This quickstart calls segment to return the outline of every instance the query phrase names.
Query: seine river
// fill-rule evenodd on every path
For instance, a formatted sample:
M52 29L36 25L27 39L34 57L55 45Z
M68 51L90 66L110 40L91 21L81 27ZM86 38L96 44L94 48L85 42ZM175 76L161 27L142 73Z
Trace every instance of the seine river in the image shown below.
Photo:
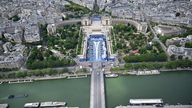
M107 108L113 108L118 105L127 105L129 99L136 98L162 98L166 102L170 104L174 104L178 103L187 104L192 101L192 72L165 72L160 75L148 76L121 76L117 78L110 78L106 79L105 83L106 87L106 98ZM68 103L68 106L78 106L81 108L89 108L90 97L90 76L89 78L79 79L69 79L71 80L65 79L53 80L41 81L37 81L32 83L18 84L4 84L0 85L0 103L9 103L10 108L23 108L24 103L31 102L54 101L64 101ZM12 94L16 95L25 94L30 95L26 98L10 99L6 99L8 95Z

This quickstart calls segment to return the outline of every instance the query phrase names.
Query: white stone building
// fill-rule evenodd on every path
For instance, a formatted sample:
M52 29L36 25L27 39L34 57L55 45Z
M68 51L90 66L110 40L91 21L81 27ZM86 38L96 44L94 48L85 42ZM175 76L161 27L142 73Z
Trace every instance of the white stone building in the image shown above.
M167 50L167 52L170 56L173 55L178 56L182 56L184 58L192 59L192 48L178 47L177 47L174 45L170 45Z

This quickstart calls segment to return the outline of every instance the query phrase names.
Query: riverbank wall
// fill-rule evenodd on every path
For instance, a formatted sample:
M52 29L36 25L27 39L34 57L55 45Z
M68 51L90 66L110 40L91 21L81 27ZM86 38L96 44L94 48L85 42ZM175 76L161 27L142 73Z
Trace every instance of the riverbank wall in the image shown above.
M34 81L48 80L61 79L65 79L63 78L70 79L79 78L83 78L87 77L91 75L90 73L83 73L85 74L79 73L81 74L63 74L52 76L48 76L48 75L41 77L29 77L23 78L9 79L0 79L0 84L7 83L11 84L16 83L30 83Z
M160 73L156 73L152 74L154 73L146 74L145 73L141 75L157 75L161 73L162 72L171 72L184 71L191 71L192 73L192 68L178 68L176 69L160 69L156 70ZM113 73L121 75L140 75L136 73L139 71L137 70L119 70L115 71L107 72L109 73ZM143 70L147 72L150 71L154 71L152 70Z

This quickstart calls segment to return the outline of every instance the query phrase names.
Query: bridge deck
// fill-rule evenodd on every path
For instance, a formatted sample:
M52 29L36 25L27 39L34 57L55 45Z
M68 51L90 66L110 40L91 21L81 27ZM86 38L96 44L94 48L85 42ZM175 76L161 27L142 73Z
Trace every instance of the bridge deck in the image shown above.
M93 68L94 66L93 71L91 75L91 93L90 97L91 95L90 102L90 108L105 108L105 99L104 84L104 79L103 72L101 72L100 64L95 64L94 63Z

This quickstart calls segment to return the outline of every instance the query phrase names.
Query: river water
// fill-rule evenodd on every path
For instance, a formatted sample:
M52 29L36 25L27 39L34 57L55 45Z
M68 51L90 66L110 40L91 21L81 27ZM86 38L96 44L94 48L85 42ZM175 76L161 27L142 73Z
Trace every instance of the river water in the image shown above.
M178 104L176 103L189 104L192 100L192 72L162 72L161 75L147 76L123 76L118 78L108 79L106 81L106 92L107 102L108 108L111 108L118 105L127 105L129 101L129 99L140 98L140 99L145 98L161 98L166 102L170 104Z
M117 78L108 78L105 80L106 92L106 98L107 108L113 108L118 105L127 105L129 99L136 98L162 98L166 102L170 104L174 104L178 103L188 104L192 99L192 72L165 72L160 75L148 76L121 76ZM55 101L64 101L68 103L68 106L78 106L81 108L89 108L90 96L90 77L82 79L69 79L71 80L65 79L53 80L41 81L37 81L32 83L18 84L4 84L0 85L0 103L9 103L10 108L23 108L24 103L31 102ZM30 95L26 98L14 99L6 99L8 95L12 95L10 94L18 95L22 94L26 94Z
M11 108L23 108L24 104L28 102L34 102L53 101L58 101L67 102L67 105L70 106L78 106L82 108L88 108L89 106L89 102L90 96L89 98L90 86L90 78L87 78L83 79L63 79L55 80L39 81L31 83L15 84L4 84L0 85L0 103L9 103L10 107ZM18 95L22 94L26 94L30 95L26 98L14 99L5 100L6 97L11 94Z

